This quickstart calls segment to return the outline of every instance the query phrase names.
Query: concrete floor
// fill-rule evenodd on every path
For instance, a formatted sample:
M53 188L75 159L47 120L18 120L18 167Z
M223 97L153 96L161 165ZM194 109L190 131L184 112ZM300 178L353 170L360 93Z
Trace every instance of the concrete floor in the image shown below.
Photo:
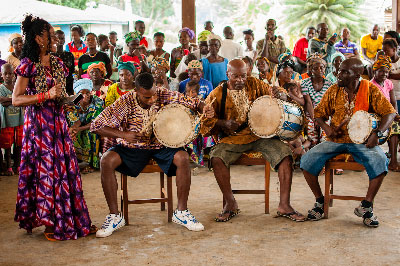
M330 211L330 218L315 222L296 223L284 218L273 218L279 199L277 187L277 173L271 173L271 215L263 214L263 195L236 195L242 213L227 223L217 223L212 220L221 209L221 194L212 173L200 168L198 175L192 177L192 187L189 200L189 207L198 220L204 224L205 232L191 232L184 228L173 223L167 223L167 213L159 211L159 205L130 205L130 225L124 227L106 239L96 239L93 235L73 241L53 242L46 241L42 233L44 228L36 228L30 236L13 221L16 196L17 176L0 177L0 265L41 265L45 264L64 265L122 265L126 264L137 265L296 265L400 265L400 209L399 204L400 174L391 172L387 176L375 201L375 212L381 223L380 228L372 229L364 226L361 219L352 213L358 202L351 201L335 201ZM99 172L83 176L83 181L85 196L93 223L100 227L108 210L102 191ZM233 188L263 188L263 166L233 166L231 170ZM369 182L366 173L345 171L345 175L335 178L335 189L345 194L364 195ZM292 205L304 215L315 201L300 171L294 174L292 190ZM136 194L138 198L158 196L158 174L143 174L137 179L128 181L131 198Z

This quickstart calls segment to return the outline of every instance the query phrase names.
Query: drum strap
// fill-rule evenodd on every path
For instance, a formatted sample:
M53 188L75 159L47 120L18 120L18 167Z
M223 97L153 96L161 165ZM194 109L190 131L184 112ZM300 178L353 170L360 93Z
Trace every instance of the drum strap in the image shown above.
M222 94L220 110L219 119L224 119L225 113L226 100L227 96L227 92L228 86L226 80L223 84L222 89Z

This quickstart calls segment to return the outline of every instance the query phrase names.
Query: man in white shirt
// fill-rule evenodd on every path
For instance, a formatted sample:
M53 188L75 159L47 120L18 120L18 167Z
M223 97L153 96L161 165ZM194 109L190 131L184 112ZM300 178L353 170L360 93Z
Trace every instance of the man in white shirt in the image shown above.
M233 29L229 26L226 26L223 31L224 36L225 38L226 39L222 41L222 44L219 52L220 56L224 57L225 58L229 61L235 58L239 57L243 57L243 49L241 45L240 44L233 41L234 35Z

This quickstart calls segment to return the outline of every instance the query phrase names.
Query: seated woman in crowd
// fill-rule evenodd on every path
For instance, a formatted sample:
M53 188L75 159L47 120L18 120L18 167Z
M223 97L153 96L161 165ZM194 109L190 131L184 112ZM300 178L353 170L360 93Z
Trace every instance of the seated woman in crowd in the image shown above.
M10 54L6 59L7 63L11 64L15 70L20 64L21 55L22 55L23 40L21 35L17 33L14 33L8 38L10 46L9 49Z
M169 78L166 74L169 70L169 65L166 59L161 57L156 57L158 58L154 58L153 62L152 73L156 87L163 87L173 91L177 91L178 89L179 83L174 79Z
M331 58L331 64L333 67L331 72L327 74L326 79L328 79L333 84L337 82L337 77L340 64L346 59L344 55L340 52L337 52L333 54Z
M105 108L111 105L118 99L123 95L135 89L135 78L139 72L135 68L134 64L131 62L119 62L118 65L119 78L119 82L117 82L111 85L108 90L105 101ZM117 144L116 140L112 138L105 137L103 147L103 153L109 149Z
M135 32L131 32L127 33L124 37L126 43L128 47L128 53L124 54L119 57L118 62L132 62L139 73L142 72L151 72L151 71L147 63L146 55L141 52L140 39L141 41L141 34L137 31L133 31Z
M281 87L283 87L286 83L291 82L295 82L295 79L294 81L293 76L295 65L294 61L288 59L279 64L278 65L276 72L276 75L278 79L278 85ZM274 85L276 84L271 84Z
M258 70L259 74L258 78L263 81L267 83L267 84L271 84L272 81L273 71L271 68L271 65L269 60L265 57L258 57L255 62L256 66Z
M218 55L219 50L221 46L222 40L220 36L211 33L208 37L209 56L201 60L203 68L204 79L209 80L212 84L214 89L218 86L220 82L228 79L227 74L227 70L228 60Z
M373 64L374 77L371 82L378 87L389 102L391 103L396 111L398 107L396 100L395 95L393 88L393 83L388 78L391 67L391 61L389 57L383 55L379 55L377 60ZM391 135L388 140L389 147L390 161L388 168L392 171L396 172L400 172L400 167L397 161L397 147L399 142L400 126L399 128L400 116L397 115L392 125L391 131Z
M151 69L153 65L153 61L158 57L164 58L167 61L165 62L169 62L170 56L170 54L164 50L163 49L164 44L165 40L165 36L164 33L160 32L156 32L153 38L155 49L148 52L148 55L147 60L149 64L149 66Z
M282 63L288 60L295 62L293 57L290 51L283 53L282 54L278 56L278 59L279 63ZM293 73L291 79L294 81L298 81L302 79L302 76L297 72L293 68Z
M110 78L110 77L112 73L112 68L110 59L106 53L98 51L97 48L97 36L93 33L88 33L86 36L86 43L88 48L88 52L84 54L79 58L78 63L79 72L78 75L78 79L85 78L89 78L89 76L87 72L89 66L93 63L100 63L100 62L104 63L107 72L106 74L106 78Z
M100 63L93 63L88 67L88 71L89 77L93 84L93 87L92 94L95 95L104 101L106 97L109 86L112 85L112 81L108 79L105 78L106 74L106 70L105 66L103 62L98 62Z
M88 79L80 79L74 83L74 90L76 94L81 93L83 96L82 100L77 104L66 108L66 116L70 127L69 129L69 133L74 143L75 152L78 159L89 164L81 171L84 174L90 173L100 168L100 160L99 156L100 148L100 138L97 134L90 132L90 123L104 110L104 102L96 96L91 94L93 87L92 81Z
M181 46L174 48L171 53L170 71L170 75L172 78L176 78L177 76L175 72L183 57L191 53L197 48L196 46L191 44L190 41L191 40L195 37L195 33L190 29L186 27L179 31L179 41L181 45Z

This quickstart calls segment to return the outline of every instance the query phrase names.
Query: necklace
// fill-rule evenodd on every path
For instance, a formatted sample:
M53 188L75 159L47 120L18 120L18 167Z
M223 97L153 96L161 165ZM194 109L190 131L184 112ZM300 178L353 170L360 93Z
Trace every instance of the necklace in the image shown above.
M97 52L93 55L92 56L89 52L87 53L89 57L94 58L97 54L99 52Z

